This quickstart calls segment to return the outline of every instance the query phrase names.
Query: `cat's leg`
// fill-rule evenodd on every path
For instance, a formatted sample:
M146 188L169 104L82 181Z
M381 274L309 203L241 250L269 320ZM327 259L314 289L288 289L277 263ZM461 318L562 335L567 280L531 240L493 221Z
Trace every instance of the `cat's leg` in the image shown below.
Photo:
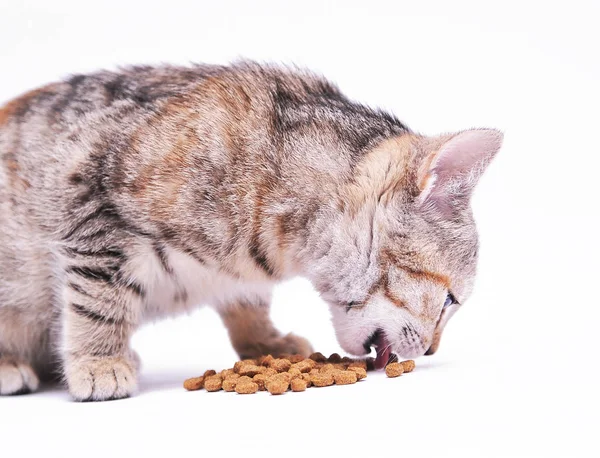
M306 356L310 355L313 351L309 342L305 338L291 334L284 335L276 329L269 315L269 303L268 299L255 300L241 300L219 307L218 311L228 331L232 345L241 359L247 359L269 354L276 356L287 354L300 354Z
M26 360L0 352L0 395L9 395L29 393L37 390L39 383L38 377L32 366Z
M42 312L37 315L30 313L30 309L20 309L5 306L0 308L0 395L7 395L28 393L36 391L41 381L50 380L58 375L58 368L50 350L48 321Z
M39 380L31 365L24 361L9 357L0 356L0 395L10 395L30 393L36 391L39 385Z
M55 320L54 310L49 302L50 295L36 284L32 287L26 288L20 284L6 281L0 292L0 395L22 394L36 391L40 384L40 380L45 381L57 376L59 371L51 349L51 333L50 326ZM10 277L6 272L2 280Z
M63 289L62 342L63 370L71 394L75 400L103 400L123 398L132 394L137 389L137 372L139 361L129 346L130 337L138 322L145 296L145 289L140 285L123 270L123 254L118 251L104 250L101 257L94 259L87 257L85 263L75 259L71 260L72 264L66 268L66 282Z

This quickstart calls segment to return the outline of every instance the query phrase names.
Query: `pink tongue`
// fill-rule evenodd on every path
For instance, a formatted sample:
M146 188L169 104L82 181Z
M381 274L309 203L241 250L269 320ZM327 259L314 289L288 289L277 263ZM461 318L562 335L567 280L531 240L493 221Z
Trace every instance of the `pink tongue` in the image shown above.
M392 352L389 343L383 334L384 333L380 333L376 340L373 343L376 348L376 358L374 364L375 369L378 370L382 369L385 367L389 360Z

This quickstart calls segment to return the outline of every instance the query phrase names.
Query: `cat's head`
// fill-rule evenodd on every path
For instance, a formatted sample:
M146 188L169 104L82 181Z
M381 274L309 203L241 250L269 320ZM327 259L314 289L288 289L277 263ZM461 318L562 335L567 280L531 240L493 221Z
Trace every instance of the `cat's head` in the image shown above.
M470 207L470 199L474 186L501 146L502 134L496 130L480 129L435 137L426 137L410 134L387 140L366 155L358 165L352 178L343 185L338 204L321 230L328 235L328 245L320 247L323 254L317 263L315 283L323 298L330 304L334 325L339 342L346 351L358 355L367 354L374 345L378 355L376 365L382 368L392 351L405 359L436 352L447 320L462 306L471 294L476 270L478 238Z

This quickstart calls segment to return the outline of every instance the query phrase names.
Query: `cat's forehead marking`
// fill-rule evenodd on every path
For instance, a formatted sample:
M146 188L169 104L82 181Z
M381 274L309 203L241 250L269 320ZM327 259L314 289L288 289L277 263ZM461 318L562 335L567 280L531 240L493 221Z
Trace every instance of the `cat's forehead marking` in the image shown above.
M389 288L389 285L386 281L383 290L384 297L394 304L396 307L401 308L406 308L406 303L401 299L396 296L393 291Z
M435 282L443 286L447 289L450 289L450 280L448 276L441 274L425 270L417 270L407 266L397 265L395 267L402 269L406 273L413 278L423 280Z
M403 271L406 274L412 278L418 280L423 280L433 282L438 284L449 290L451 285L450 277L447 275L416 267L408 265L407 262L410 259L404 260L401 259L389 250L385 250L382 254L382 258L386 264L385 270L392 266Z

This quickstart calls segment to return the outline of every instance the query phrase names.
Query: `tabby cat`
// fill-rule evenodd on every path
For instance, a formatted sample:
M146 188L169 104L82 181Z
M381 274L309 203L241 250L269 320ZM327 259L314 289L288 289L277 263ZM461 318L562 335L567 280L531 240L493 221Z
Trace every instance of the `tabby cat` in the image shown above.
M469 201L476 182L501 146L502 134L496 130L476 129L432 137L420 136L391 115L351 101L328 81L309 72L242 61L231 66L147 66L75 76L25 94L0 108L0 395L35 391L42 379L63 378L75 400L103 400L126 397L135 392L139 360L129 344L131 335L141 324L171 314L188 312L201 303L215 307L227 327L234 348L243 359L263 354L311 353L308 341L294 334L282 335L269 320L270 293L276 283L294 276L306 276L329 305L340 346L353 355L365 355L375 346L377 368L384 366L392 352L406 358L436 352L445 323L469 297L474 281L478 241Z

